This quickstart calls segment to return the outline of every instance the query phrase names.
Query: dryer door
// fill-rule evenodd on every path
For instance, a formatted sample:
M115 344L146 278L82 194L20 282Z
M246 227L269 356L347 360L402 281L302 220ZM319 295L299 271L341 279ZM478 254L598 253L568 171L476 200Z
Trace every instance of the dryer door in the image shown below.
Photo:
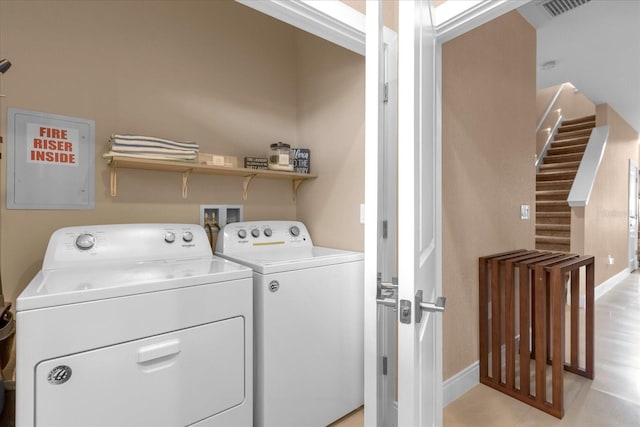
M36 367L36 426L141 426L185 426L207 418L243 402L245 398L245 325L242 316L187 329L41 362Z

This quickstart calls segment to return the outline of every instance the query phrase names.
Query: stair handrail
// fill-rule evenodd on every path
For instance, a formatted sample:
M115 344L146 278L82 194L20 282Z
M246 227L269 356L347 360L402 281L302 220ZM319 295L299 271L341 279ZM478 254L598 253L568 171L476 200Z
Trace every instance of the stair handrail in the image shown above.
M547 108L542 116L539 121L536 127L536 133L539 131L542 125L551 111L554 105L561 93L564 87L567 83L562 83L557 90L554 96L551 100L547 107Z
M536 174L539 173L542 162L547 153L548 149L549 149L554 138L561 124L564 116L560 113L552 129L550 130L544 145L540 153L536 159L535 165L536 169Z
M609 125L594 127L591 133L576 175L567 200L570 207L582 207L587 206L604 153L609 132Z

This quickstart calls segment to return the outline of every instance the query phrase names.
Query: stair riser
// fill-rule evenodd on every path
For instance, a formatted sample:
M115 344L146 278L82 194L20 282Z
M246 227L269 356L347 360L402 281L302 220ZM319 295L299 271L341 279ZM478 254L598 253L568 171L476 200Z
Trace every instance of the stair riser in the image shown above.
M588 121L583 123L575 124L570 124L568 125L563 123L558 129L558 133L563 133L580 130L591 129L595 127L595 121Z
M550 156L570 154L583 154L585 149L586 149L586 145L578 145L565 147L553 148L549 148L547 151L547 155Z
M544 164L540 165L540 169L541 171L552 170L562 170L573 169L577 170L579 166L580 162L569 162L565 163L556 163Z
M544 157L544 165L551 164L563 163L572 162L580 162L583 156L583 153L573 153L575 154L559 155L549 155Z
M536 175L536 182L545 181L571 180L575 179L576 171L569 172L556 172L544 174L540 174Z
M569 238L570 236L570 231L558 231L540 230L536 230L536 235L539 236L558 237Z
M545 217L537 216L536 219L536 223L539 224L563 224L570 225L571 220L570 217Z
M571 131L572 132L557 133L554 138L554 140L561 140L575 138L579 137L588 136L592 133L592 129L585 129L587 130Z
M559 206L553 205L549 206L545 205L538 205L537 203L536 207L536 211L540 213L547 212L555 212L570 213L571 209L568 205L564 206Z
M594 122L595 124L596 119L595 115L588 115L590 116L585 116L573 119L565 120L562 123L563 126L573 125L588 122Z
M536 201L565 201L566 203L568 196L568 192L561 192L563 193L555 194L539 194L541 195L536 194Z
M536 241L535 249L540 250L558 251L563 252L569 252L570 250L570 245L561 245L553 244L537 243Z
M576 138L560 140L555 140L550 143L550 147L548 148L558 148L570 146L581 145L585 145L585 147L588 143L589 138L588 137L584 137L582 138Z
M536 191L557 190L564 190L569 191L572 185L572 181L562 181L538 181L536 184Z

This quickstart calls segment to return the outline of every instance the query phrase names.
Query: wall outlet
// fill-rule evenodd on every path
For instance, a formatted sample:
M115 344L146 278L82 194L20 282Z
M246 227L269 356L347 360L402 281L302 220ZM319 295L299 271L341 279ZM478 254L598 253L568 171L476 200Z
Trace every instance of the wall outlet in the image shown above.
M521 205L520 213L521 217L521 220L529 220L530 218L530 205Z

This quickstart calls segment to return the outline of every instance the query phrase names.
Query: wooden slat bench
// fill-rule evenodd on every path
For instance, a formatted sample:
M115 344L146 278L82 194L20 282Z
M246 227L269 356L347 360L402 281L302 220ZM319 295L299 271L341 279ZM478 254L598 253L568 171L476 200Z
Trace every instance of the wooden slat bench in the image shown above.
M594 257L562 253L521 249L479 258L479 334L480 382L559 418L564 416L563 383L563 370L593 379L594 289ZM585 268L585 294L586 298L584 351L585 355L585 367L579 367L580 339L580 268ZM569 361L565 364L565 301L567 277L570 277L571 289L570 334ZM547 365L551 365L551 400L547 400ZM531 363L532 359L535 386L532 391Z

